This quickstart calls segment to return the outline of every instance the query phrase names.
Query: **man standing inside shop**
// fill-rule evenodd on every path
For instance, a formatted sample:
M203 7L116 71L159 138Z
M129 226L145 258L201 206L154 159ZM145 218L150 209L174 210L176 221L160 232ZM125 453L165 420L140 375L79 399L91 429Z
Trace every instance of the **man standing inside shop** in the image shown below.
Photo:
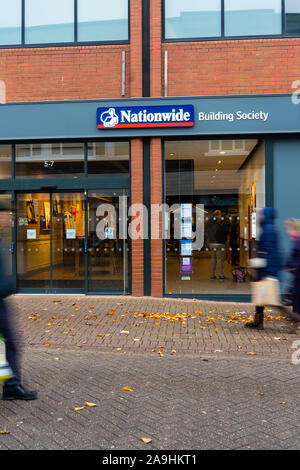
M216 270L218 273L220 281L225 279L224 272L224 263L226 256L226 245L228 237L229 231L228 226L225 221L220 210L216 210L213 212L213 216L209 221L206 228L206 232L208 239L210 248L212 253L211 258L211 279L214 280L216 279Z
M5 347L6 359L13 373L12 377L5 381L3 388L3 394L2 398L5 400L32 400L37 398L37 392L24 389L21 384L19 356L12 320L12 314L7 307L4 299L12 293L12 284L10 279L5 272L4 263L4 259L2 256L2 241L0 237L0 335L5 339ZM11 225L11 216L8 207L0 203L0 228L2 228Z

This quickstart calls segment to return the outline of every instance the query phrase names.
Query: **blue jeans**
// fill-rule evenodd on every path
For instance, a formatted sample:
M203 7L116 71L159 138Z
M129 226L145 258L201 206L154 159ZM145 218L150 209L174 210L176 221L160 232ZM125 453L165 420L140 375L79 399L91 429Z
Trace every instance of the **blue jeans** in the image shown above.
M294 312L299 314L300 316L300 278L295 278L293 288L292 298L293 306L293 310Z
M20 385L21 378L20 373L20 366L17 347L16 343L16 339L14 331L11 320L11 313L7 309L4 301L0 299L0 334L5 338L6 359L13 372L14 376L5 382L5 386L13 386Z

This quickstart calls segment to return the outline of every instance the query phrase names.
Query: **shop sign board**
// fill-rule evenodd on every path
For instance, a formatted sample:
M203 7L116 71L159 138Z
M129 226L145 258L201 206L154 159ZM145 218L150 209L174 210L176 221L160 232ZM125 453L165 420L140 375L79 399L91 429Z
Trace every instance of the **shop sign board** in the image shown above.
M194 105L160 105L158 106L137 106L115 107L99 107L97 110L97 128L102 129L131 128L162 127L192 127L194 124Z

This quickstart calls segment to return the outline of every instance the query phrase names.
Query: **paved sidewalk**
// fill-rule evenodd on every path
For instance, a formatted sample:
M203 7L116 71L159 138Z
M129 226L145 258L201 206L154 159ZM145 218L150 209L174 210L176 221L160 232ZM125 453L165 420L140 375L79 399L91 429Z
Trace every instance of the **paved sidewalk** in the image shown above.
M292 351L291 347L294 341L300 338L300 326L294 327L294 334L288 334L291 330L291 323L275 309L267 308L265 314L265 330L255 331L244 328L244 323L248 321L255 308L250 304L223 303L192 300L121 297L51 296L43 295L29 296L17 295L11 297L8 302L12 312L16 317L24 347L29 348L37 347L47 349L59 348L68 349L96 350L102 352L162 354L167 355L192 355L215 354L236 356L252 355L290 358Z
M8 302L17 322L22 348L22 367L25 386L37 388L39 399L31 402L0 401L0 450L104 450L108 452L116 450L156 450L241 449L245 450L268 449L300 449L300 357L297 346L300 336L298 326L295 334L288 334L291 324L275 311L267 311L265 331L250 331L243 326L253 311L253 306L246 304L227 304L188 300L118 297L50 296L11 296ZM142 438L150 439L150 443L143 443Z

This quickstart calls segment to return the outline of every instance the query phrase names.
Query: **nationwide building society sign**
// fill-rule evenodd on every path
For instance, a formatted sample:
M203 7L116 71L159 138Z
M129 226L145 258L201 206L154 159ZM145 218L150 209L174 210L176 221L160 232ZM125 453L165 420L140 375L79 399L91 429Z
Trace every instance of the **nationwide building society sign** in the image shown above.
M195 123L195 114L197 116L197 122L202 123L209 121L212 122L224 122L231 123L243 121L259 121L265 123L270 119L270 113L260 109L240 110L233 112L226 112L218 110L205 112L200 110L196 114L193 105L188 104L186 105L171 105L149 106L99 107L97 110L97 128L102 129L143 128L192 127Z

